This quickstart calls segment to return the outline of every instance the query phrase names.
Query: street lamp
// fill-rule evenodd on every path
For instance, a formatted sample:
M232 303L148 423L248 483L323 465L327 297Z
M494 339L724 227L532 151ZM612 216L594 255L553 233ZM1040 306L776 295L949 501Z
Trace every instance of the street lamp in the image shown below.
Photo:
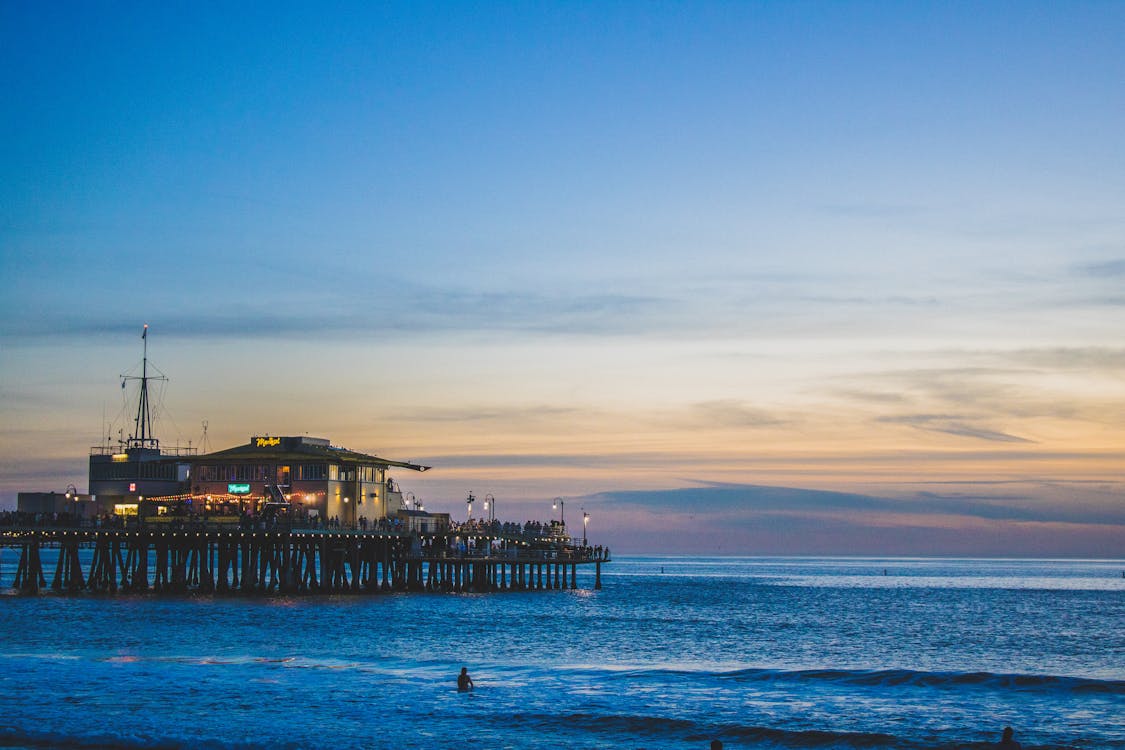
M491 494L487 494L484 499L484 508L488 513L489 521L495 521L495 497Z
M586 531L589 521L589 514L583 510L583 546L587 546L587 531Z
M468 519L470 522L472 519L472 506L475 498L471 491L470 492L467 499Z
M551 508L560 510L560 522L561 526L565 527L565 503L562 497L555 497Z
M77 511L78 499L78 492L76 488L73 484L67 484L65 495L68 501L73 501L71 510L76 524L78 523L78 515Z

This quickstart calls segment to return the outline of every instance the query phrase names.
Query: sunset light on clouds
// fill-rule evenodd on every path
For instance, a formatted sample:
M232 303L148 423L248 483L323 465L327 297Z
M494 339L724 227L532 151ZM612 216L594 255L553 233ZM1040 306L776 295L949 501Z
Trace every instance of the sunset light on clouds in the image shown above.
M0 506L14 507L16 491L85 486L86 452L124 409L117 377L139 362L141 325L150 324L149 357L169 378L157 433L165 443L207 440L216 450L255 435L316 435L353 449L434 466L432 473L396 477L430 508L463 515L467 492L494 493L504 518L549 517L552 497L566 497L568 522L585 509L599 541L633 552L1125 556L1125 5L1111 3L871 4L430 4L237 9L6 6L0 13L0 72L6 101L0 121Z

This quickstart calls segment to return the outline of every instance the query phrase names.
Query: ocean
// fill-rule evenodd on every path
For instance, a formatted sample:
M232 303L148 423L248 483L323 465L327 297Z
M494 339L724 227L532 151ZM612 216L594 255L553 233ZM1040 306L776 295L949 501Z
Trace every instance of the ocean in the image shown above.
M579 590L474 595L405 594L316 597L0 596L0 747L435 749L549 748L705 750L717 738L728 748L989 748L1009 725L1025 749L1125 749L1125 561L626 557L603 567L603 590L593 591L592 572L579 574ZM475 681L475 691L459 695L454 681L463 665ZM13 550L3 550L0 573L9 586L15 562Z

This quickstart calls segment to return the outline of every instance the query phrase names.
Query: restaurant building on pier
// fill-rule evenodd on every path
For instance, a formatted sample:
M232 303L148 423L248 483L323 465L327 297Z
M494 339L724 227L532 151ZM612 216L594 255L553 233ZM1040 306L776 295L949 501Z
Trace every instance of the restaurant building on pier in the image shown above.
M48 509L39 493L20 493L19 510L34 513L79 509L76 515L146 515L183 512L223 511L251 515L282 507L293 516L337 522L341 527L353 528L393 518L412 527L422 522L414 516L428 516L423 522L431 529L449 525L448 514L426 514L387 472L396 469L424 472L431 467L383 458L332 445L329 439L305 436L252 436L246 444L206 454L132 445L115 450L100 446L90 451L89 494L79 496L86 502Z
M206 497L212 502L238 503L253 512L264 504L288 505L302 514L337 520L343 526L350 527L398 516L405 511L413 511L398 485L387 473L392 468L423 472L431 467L406 462L394 461L332 445L328 439L304 436L253 436L247 444L191 458L187 491L193 498Z

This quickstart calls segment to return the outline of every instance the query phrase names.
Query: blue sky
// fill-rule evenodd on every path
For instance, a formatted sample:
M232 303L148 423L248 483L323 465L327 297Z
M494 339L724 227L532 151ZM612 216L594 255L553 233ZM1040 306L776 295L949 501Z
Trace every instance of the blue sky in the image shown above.
M216 449L258 433L317 434L359 450L435 463L439 470L413 481L434 507L458 508L470 488L538 508L545 496L581 496L617 524L606 533L641 540L634 492L774 485L848 493L907 503L932 502L933 483L972 484L986 506L1006 481L1003 502L1023 520L993 517L973 549L990 554L1047 550L1012 524L1053 522L1028 510L1046 505L1076 506L1052 551L1125 555L1125 529L1104 508L1124 501L1125 350L1121 342L1125 280L1125 7L1118 3L276 4L234 8L133 4L57 7L11 2L0 8L0 277L0 504L20 490L84 483L84 452L121 410L115 377L137 361L140 325L151 324L154 361L171 376L161 437L198 440L203 419ZM857 504L849 522L867 530L832 532L843 551L879 551L873 506ZM944 514L927 505L927 527L969 522L957 489ZM762 513L747 488L743 517Z

